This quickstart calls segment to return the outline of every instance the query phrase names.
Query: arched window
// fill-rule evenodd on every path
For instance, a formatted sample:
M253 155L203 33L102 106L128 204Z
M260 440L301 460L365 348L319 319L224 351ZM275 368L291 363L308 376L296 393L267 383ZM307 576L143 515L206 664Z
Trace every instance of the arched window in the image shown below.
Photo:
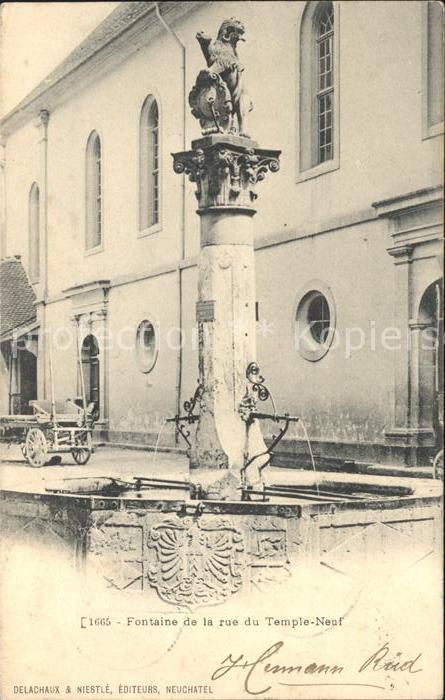
M140 184L139 207L139 230L143 231L159 223L160 216L159 151L159 112L156 100L151 94L145 101L141 111L139 132L140 138Z
M102 160L101 143L99 135L93 130L88 140L86 152L86 249L89 250L99 247L102 243L102 216L103 212L102 189Z
M334 146L333 137L333 95L334 91L333 80L333 54L334 20L333 7L331 1L321 5L316 22L317 83L316 109L317 113L317 163L332 159Z
M334 3L327 0L320 2L308 2L302 17L300 35L299 77L300 81L299 102L299 167L301 180L338 168L339 160L338 95L338 11Z
M40 274L40 194L38 185L34 182L30 189L29 198L29 275L32 282L38 281Z
M438 0L428 0L423 6L425 16L424 23L424 31L425 35L424 42L425 47L424 54L424 89L426 93L424 101L424 126L425 136L434 136L443 132L444 90L444 55L443 32L443 4Z

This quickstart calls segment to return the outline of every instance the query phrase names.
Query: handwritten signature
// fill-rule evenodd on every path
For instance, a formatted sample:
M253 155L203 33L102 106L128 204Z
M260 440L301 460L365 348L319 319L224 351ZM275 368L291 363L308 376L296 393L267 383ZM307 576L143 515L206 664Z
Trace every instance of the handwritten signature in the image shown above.
M297 663L293 665L279 661L276 655L284 648L284 641L278 641L260 654L255 661L248 661L242 653L238 655L230 654L222 661L220 666L212 674L211 679L215 681L232 672L236 669L241 669L245 672L244 677L244 690L251 695L261 695L271 690L272 685L265 685L269 680L270 676L278 676L280 680L275 680L279 685L292 686L315 685L338 685L365 686L386 689L376 684L366 683L330 682L319 683L315 681L308 683L287 682L287 678L293 674L302 674L306 675L340 678L346 670L344 666L336 663L328 665L324 663L314 662L304 664ZM414 658L404 659L402 652L392 653L387 643L371 654L361 665L358 669L358 674L366 671L375 673L392 671L411 674L420 673L423 669L418 667L418 663L423 653L419 653ZM265 682L264 676L268 673L269 677ZM275 657L274 661L270 662L271 657Z

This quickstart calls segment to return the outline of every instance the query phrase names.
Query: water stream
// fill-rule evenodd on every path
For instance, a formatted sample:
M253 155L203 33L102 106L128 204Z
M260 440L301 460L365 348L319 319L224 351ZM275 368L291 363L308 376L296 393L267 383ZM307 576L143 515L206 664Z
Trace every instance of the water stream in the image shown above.
M152 453L152 456L150 462L150 467L153 468L155 464L155 460L157 455L158 450L161 436L164 429L167 423L167 419L164 419L164 420L158 432L154 450Z
M316 466L311 444L304 421L300 418L300 423L302 427L305 439L307 443L311 459L312 467L314 472L317 495L320 496L318 479L317 474Z

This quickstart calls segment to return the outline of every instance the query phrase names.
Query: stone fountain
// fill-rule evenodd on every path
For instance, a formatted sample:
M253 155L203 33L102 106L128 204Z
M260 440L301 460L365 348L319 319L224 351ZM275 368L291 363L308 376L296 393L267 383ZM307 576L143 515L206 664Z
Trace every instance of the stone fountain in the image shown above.
M189 479L184 481L138 476L130 483L111 478L65 479L41 493L6 490L2 491L3 529L12 542L17 535L72 554L83 567L99 569L108 585L118 589L135 589L164 602L189 609L222 602L243 589L267 587L289 579L295 566L321 556L336 544L343 531L349 533L349 550L365 551L362 540L372 529L377 547L389 547L393 536L395 549L400 547L400 532L415 533L429 542L436 537L440 496L421 479L418 486L384 483L350 474L343 481L297 471L279 477L280 483L267 483L266 477L274 448L296 417L286 414L268 413L258 409L270 396L256 361L255 320L254 220L258 183L279 169L279 151L263 149L248 135L248 116L252 106L244 86L244 72L236 50L245 33L244 24L233 18L222 23L215 41L200 32L197 37L208 67L201 70L189 97L192 112L201 124L202 137L193 141L190 150L173 154L174 172L187 175L195 185L200 221L200 250L196 316L199 332L199 381L194 397L184 404L184 413L171 419L188 444ZM260 431L263 418L277 424L277 435L267 446Z
M203 137L192 142L191 150L173 154L175 173L187 175L195 185L200 221L200 251L198 267L198 300L196 305L199 345L199 380L195 398L186 404L184 416L176 416L177 429L184 435L184 424L197 422L196 433L189 444L190 465L193 483L200 483L200 496L225 496L240 500L243 492L240 487L253 489L261 484L261 471L269 461L270 455L262 436L256 402L269 396L256 363L254 237L253 218L256 213L257 185L267 174L279 171L279 151L262 149L247 134L247 117L253 106L244 88L244 70L237 53L238 42L244 39L245 28L241 22L232 18L222 23L215 42L201 32L197 36L208 66L200 72L189 97L192 113L200 121ZM227 470L223 477L214 470ZM285 416L283 421L295 420ZM196 405L199 413L192 413Z

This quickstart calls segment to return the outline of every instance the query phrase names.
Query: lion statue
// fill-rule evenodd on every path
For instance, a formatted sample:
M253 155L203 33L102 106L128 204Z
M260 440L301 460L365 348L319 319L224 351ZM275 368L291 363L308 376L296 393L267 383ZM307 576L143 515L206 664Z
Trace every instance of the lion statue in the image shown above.
M252 110L252 104L244 89L243 82L243 73L244 69L239 59L237 51L237 45L239 41L244 41L245 28L242 22L232 17L221 24L215 41L201 31L196 35L208 67L208 75L220 78L226 88L230 97L228 131L247 137L245 126L246 114ZM229 98L225 101L229 104Z

